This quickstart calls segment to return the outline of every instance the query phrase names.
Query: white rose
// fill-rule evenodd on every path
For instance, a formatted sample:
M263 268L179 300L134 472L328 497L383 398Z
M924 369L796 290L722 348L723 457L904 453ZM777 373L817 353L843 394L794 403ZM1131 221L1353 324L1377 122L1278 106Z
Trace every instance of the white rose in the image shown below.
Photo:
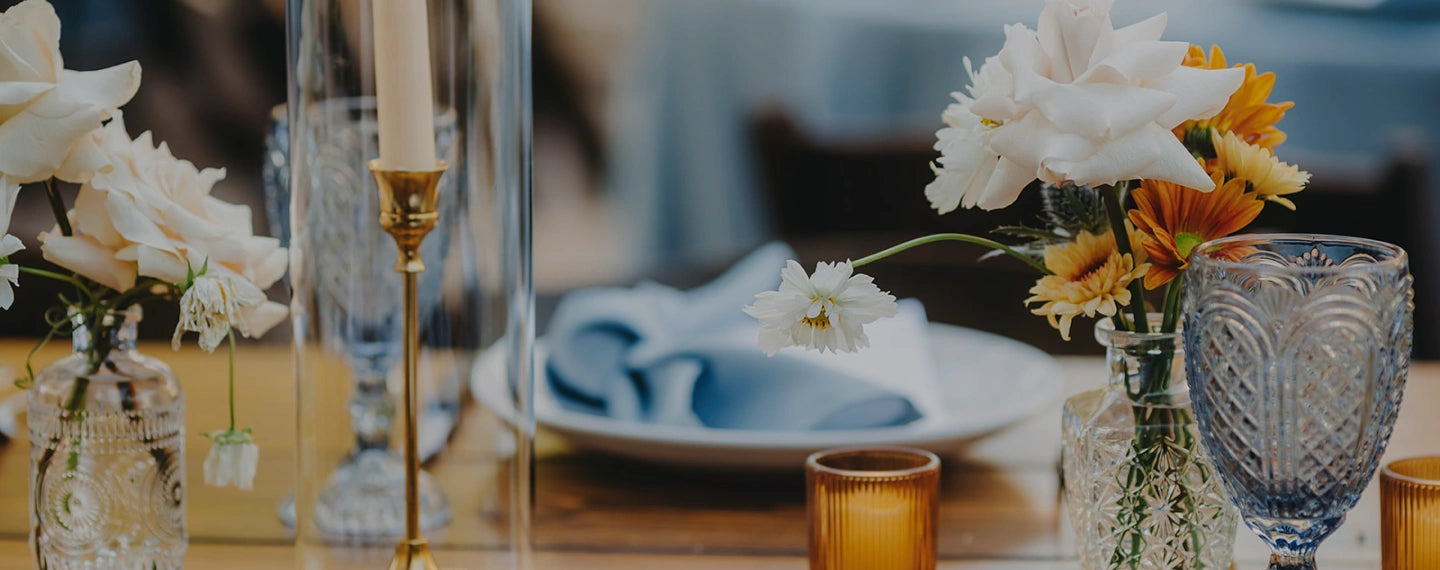
M118 116L93 136L112 167L97 173L81 188L69 217L76 235L65 237L54 230L41 235L44 258L119 291L133 287L138 275L176 284L187 280L189 270L208 265L208 275L215 278L234 278L238 285L261 292L282 277L287 265L287 253L274 238L253 235L250 208L228 203L209 195L214 184L225 177L222 169L198 169L190 162L175 158L163 143L155 147L148 132L131 141L125 130L123 117ZM287 310L277 303L264 302L244 310L235 327L248 336L259 336L284 318Z
M59 49L60 22L51 5L42 0L26 0L0 14L0 95L0 161L0 173L18 183L32 182L55 176L74 182L81 182L104 164L86 134L100 127L103 121L134 96L140 84L141 68L137 62L130 62L101 70L86 72L65 70Z
M933 205L944 212L958 204L993 209L1010 205L1026 185L1036 179L1057 184L1068 180L1087 185L1109 184L1130 179L1163 180L1206 191L1213 189L1213 182L1170 130L1185 120L1209 118L1219 111L1245 78L1241 69L1208 70L1181 66L1188 43L1159 41L1166 25L1165 13L1116 31L1108 18L1112 0L1048 0L1035 32L1019 24L1006 27L1005 47L974 74L969 96L956 94L957 104L946 112L947 128L937 133L941 152L936 182L926 189Z

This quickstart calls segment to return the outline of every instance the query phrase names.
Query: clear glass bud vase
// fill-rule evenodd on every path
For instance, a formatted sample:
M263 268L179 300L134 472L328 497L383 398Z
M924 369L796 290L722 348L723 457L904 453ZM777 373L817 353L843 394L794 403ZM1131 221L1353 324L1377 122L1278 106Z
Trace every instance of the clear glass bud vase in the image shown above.
M166 364L136 351L136 326L142 313L136 306L127 311L90 314L72 311L74 353L40 370L30 391L27 412L31 448L30 509L30 541L37 568L52 570L81 569L179 569L186 546L183 395L176 377Z
M1063 469L1070 522L1075 530L1078 555L1084 570L1119 569L1227 570L1231 565L1237 512L1227 499L1201 445L1185 379L1183 344L1180 333L1136 333L1114 330L1113 322L1103 321L1096 328L1095 337L1107 350L1109 385L1068 398L1063 411Z

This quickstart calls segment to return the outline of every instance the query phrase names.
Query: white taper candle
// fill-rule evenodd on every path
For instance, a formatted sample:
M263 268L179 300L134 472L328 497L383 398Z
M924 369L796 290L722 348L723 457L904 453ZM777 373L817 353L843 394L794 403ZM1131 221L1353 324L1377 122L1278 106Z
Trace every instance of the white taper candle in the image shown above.
M426 0L373 0L374 45L379 132L380 166L389 170L429 171L435 168L437 158L434 136L434 110Z

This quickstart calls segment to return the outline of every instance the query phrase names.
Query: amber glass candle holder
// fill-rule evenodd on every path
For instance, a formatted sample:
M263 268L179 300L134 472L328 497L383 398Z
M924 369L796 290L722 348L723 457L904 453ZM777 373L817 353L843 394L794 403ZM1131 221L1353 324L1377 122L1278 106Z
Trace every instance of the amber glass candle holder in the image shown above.
M807 459L807 500L810 531L809 548L811 570L933 570L936 565L936 524L938 509L940 462L936 456L926 451L903 448L852 448L817 452Z
M1440 455L1400 460L1389 464L1381 471L1382 565L1383 570L1432 570L1440 568Z

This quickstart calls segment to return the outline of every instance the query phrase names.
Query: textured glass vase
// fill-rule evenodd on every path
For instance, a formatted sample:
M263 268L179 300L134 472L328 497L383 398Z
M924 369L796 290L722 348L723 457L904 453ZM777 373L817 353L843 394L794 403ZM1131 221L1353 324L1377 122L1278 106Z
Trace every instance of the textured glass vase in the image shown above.
M185 510L184 399L177 378L165 363L137 352L135 344L139 307L127 311L72 317L74 353L40 370L30 391L27 411L31 451L30 506L31 544L38 568L53 570L78 569L179 569L186 546Z
M1063 465L1068 508L1082 568L1086 570L1115 569L1229 569L1238 514L1225 497L1200 444L1184 376L1184 357L1179 334L1117 332L1108 320L1097 325L1095 337L1107 350L1109 385L1068 398L1063 411Z

